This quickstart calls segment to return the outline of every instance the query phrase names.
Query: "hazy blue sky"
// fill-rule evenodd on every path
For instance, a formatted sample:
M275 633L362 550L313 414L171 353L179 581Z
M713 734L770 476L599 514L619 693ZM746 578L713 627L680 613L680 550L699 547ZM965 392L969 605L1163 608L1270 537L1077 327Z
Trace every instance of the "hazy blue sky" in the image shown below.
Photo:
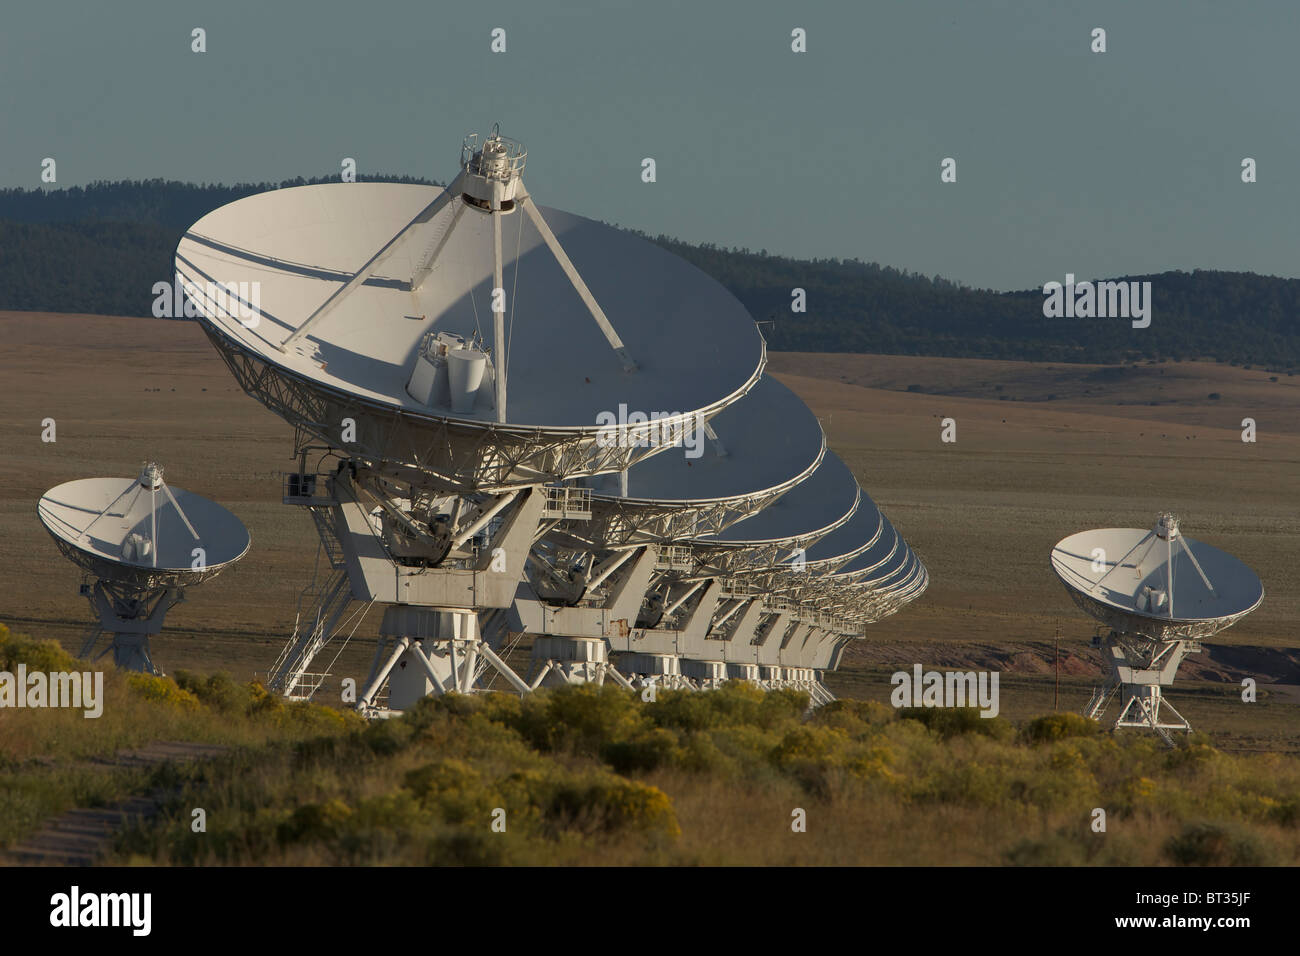
M210 182L264 181L337 172L343 157L355 157L361 170L411 173L446 181L454 174L462 135L495 122L530 150L525 178L539 202L643 230L800 256L856 257L993 288L1028 288L1055 279L1205 267L1300 276L1299 3L1288 2L805 2L419 2L102 2L5 4L0 32L0 186L38 186L42 158L56 158L59 187L107 179L159 177ZM1258 160L1258 183L1242 184L1239 163L1248 156ZM1090 53L1090 31L1106 28L1108 53ZM940 183L942 158L957 159L957 183ZM507 30L507 53L489 52L492 28ZM207 53L190 52L192 28L207 29ZM790 51L794 27L807 29L808 53ZM656 159L658 182L642 184L639 163Z

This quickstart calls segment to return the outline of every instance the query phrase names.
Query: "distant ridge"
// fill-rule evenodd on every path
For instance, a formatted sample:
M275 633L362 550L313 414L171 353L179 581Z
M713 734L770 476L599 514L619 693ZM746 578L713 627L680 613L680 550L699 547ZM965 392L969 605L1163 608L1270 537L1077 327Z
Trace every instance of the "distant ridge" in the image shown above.
M761 322L772 349L790 351L853 352L1099 363L1165 358L1205 358L1284 369L1300 369L1300 281L1245 273L1196 270L1110 278L1152 282L1153 313L1150 328L1133 330L1127 320L1044 318L1042 290L1006 293L976 289L874 263L837 259L802 260L637 233L696 264L732 291ZM201 185L164 180L107 182L56 190L0 190L0 309L150 315L153 283L170 280L174 250L185 228L212 209L262 190L337 180L337 176L259 184ZM791 294L796 287L806 290L807 313L791 312ZM414 177L383 174L357 177L362 180L430 183Z

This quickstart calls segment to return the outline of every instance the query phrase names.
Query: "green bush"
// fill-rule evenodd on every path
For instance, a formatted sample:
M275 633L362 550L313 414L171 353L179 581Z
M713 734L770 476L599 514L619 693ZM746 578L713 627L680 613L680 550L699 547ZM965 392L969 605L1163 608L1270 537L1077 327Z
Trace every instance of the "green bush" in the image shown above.
M1233 824L1193 823L1185 826L1181 832L1166 842L1164 852L1168 860L1181 865L1220 865L1251 866L1266 865L1272 862L1270 851L1256 835Z
M205 677L183 670L177 670L173 677L180 688L189 692L205 705L211 706L224 713L246 713L253 701L248 685L237 685L227 673L217 673Z
M1022 732L1025 739L1037 743L1054 741L1072 737L1087 737L1096 736L1099 731L1099 722L1075 713L1061 712L1038 717L1028 723Z
M641 733L629 740L611 742L602 747L601 758L620 774L650 771L670 764L682 752L676 735L666 728L658 727Z
M979 709L972 707L913 707L898 709L897 714L899 719L917 721L945 740L961 735L976 734L1005 740L1015 732L1012 726L1002 717L982 717Z
M56 641L38 641L24 636L11 633L6 625L0 624L0 671L15 672L21 663L30 671L51 672L69 672L87 669L86 662L79 661L63 650Z
M534 746L544 751L566 750L596 756L606 745L629 739L648 726L648 719L637 695L617 685L584 684L561 687L538 692L522 703L514 727Z
M287 820L277 828L277 838L283 844L313 841L325 841L335 839L353 814L352 809L341 799L336 798L323 803L312 803L298 807Z
M480 824L487 827L496 799L479 772L467 762L447 757L406 773L404 783L424 808L434 812L444 821L456 824Z
M601 832L627 831L676 837L681 831L670 798L659 788L604 773L595 773L581 777L560 781L553 789L545 809L548 820L562 827L590 833Z
M190 692L181 688L170 678L141 673L129 673L127 677L128 686L137 695L145 700L181 711L197 711L201 706L198 698Z

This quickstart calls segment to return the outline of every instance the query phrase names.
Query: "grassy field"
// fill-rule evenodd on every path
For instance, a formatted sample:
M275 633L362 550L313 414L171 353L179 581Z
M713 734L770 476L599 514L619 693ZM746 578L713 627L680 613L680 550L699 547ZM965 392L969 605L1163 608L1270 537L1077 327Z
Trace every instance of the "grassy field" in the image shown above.
M1294 864L1300 861L1300 759L1275 755L1226 756L1198 738L1174 752L1143 736L1110 737L1084 718L1064 714L1023 723L1018 730L1002 718L986 720L970 711L897 711L878 703L839 701L804 718L805 696L733 684L718 692L668 692L650 704L619 688L572 687L521 700L513 695L430 700L399 720L284 748L249 751L198 771L158 818L122 836L116 859L135 863L339 865L371 864L790 865L1031 865ZM193 806L207 810L209 828L195 834L189 823Z
M549 689L523 699L513 694L429 698L400 718L372 723L315 704L287 704L256 685L179 672L177 679L111 674L102 718L89 720L70 712L8 711L0 720L0 849L23 843L56 814L73 806L114 806L128 796L149 792L158 812L120 828L106 846L106 863L168 865L802 865L1293 865L1300 861L1300 756L1224 753L1198 734L1171 751L1147 735L1110 735L1077 714L987 719L970 709L899 710L875 701L840 700L809 714L806 695L733 683L716 692L664 692L652 701L614 686ZM95 755L157 739L159 734L223 744L227 751L196 763L124 771L95 761ZM81 666L51 642L35 642L0 628L0 665L72 670Z
M1078 709L1100 675L1090 621L1075 609L1046 565L1051 545L1072 531L1106 525L1147 526L1159 509L1176 511L1188 533L1236 553L1260 574L1267 588L1264 606L1186 663L1171 696L1201 730L1282 750L1294 748L1300 704L1291 688L1300 684L1300 511L1300 379L1256 369L1186 362L1121 369L887 356L772 354L770 368L818 412L831 443L926 562L933 582L923 599L870 629L829 684L840 693L883 701L889 692L888 673L914 665L1002 669L1004 711L1017 717L1049 709L1054 687L1052 641L1059 628L1066 662L1061 708ZM0 312L0 377L5 381L6 413L0 420L0 620L75 651L89 615L74 567L61 558L36 518L35 503L49 486L87 475L131 475L147 457L163 463L169 481L224 503L244 520L254 536L250 555L170 613L167 630L153 641L155 659L168 671L226 672L242 682L269 668L292 628L300 593L311 577L317 539L306 515L280 503L280 471L292 468L290 427L241 392L196 324L161 320ZM369 667L378 614L362 622L334 665L335 675L363 678ZM1266 704L1244 705L1225 692L1245 675L1273 685ZM1242 444L1240 421L1249 416L1258 422L1259 442ZM957 443L940 442L940 420L957 420ZM41 441L43 419L56 421L57 442Z

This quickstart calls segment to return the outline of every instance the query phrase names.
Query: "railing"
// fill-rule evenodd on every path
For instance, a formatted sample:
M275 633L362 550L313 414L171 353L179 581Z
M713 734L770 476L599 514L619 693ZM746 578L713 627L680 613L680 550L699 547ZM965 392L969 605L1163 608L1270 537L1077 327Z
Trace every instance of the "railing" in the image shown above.
M1099 715L1103 712L1111 696L1119 687L1115 684L1108 684L1095 690L1084 710L1084 716L1094 719L1098 719Z
M592 494L590 489L564 486L545 486L545 500L542 517L555 518L584 520L592 518Z
M659 545L655 566L656 570L670 570L689 571L695 568L690 547L679 545Z
M525 166L526 151L520 142L501 136L494 125L493 133L480 144L478 133L468 134L463 141L461 159L462 168L485 179L507 182L520 176ZM490 153L485 148L494 143L500 144L503 148L500 152ZM479 163L474 163L476 153L479 157Z
M268 674L268 688L288 696L301 693L306 668L319 650L330 641L333 628L352 599L348 577L345 571L336 569L325 581L316 578L300 595L300 609L294 630ZM303 607L309 607L307 613L303 613Z
M310 701L325 681L329 675L324 673L303 673L298 675L292 686L286 689L285 696L288 700L299 701Z

